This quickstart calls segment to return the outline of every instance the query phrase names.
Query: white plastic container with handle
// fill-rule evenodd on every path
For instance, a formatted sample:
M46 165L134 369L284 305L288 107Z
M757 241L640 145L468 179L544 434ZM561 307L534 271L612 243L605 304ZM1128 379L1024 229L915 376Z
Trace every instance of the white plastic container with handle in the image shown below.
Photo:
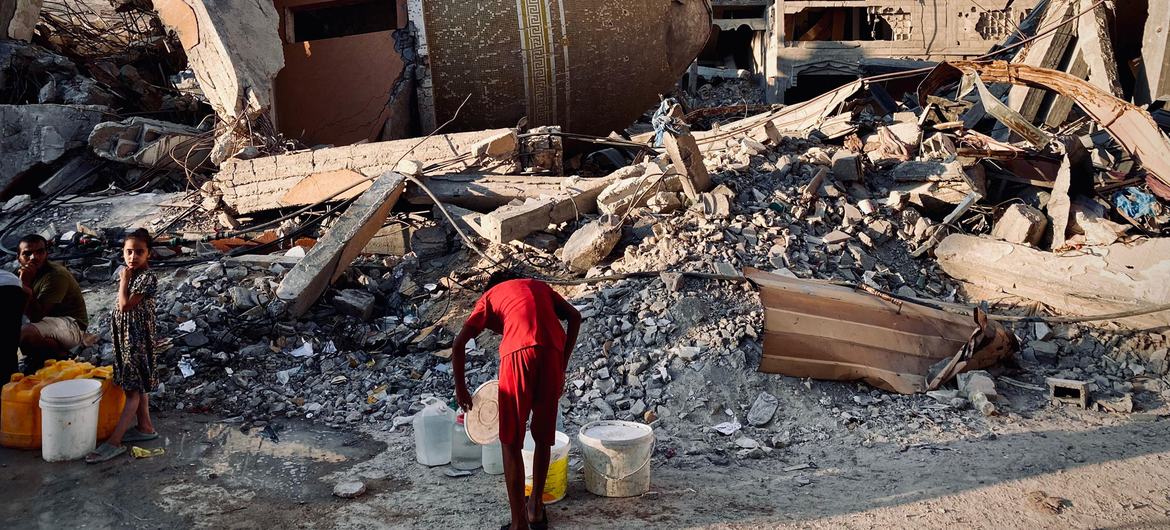
M431 467L450 464L452 452L452 436L454 427L455 413L442 400L432 397L424 399L424 408L414 416L413 422L416 458L419 463Z

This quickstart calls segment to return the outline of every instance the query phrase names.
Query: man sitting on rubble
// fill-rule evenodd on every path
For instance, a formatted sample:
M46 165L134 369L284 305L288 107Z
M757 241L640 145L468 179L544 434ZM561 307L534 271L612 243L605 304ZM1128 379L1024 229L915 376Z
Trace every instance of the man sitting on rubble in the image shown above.
M472 404L465 377L465 345L486 328L501 334L499 381L499 420L506 489L511 513L511 523L503 525L503 529L546 528L548 523L542 494L547 476L551 449L555 438L559 399L563 390L566 370L580 328L581 314L543 281L521 278L508 270L491 274L484 292L452 346L452 363L457 403L466 411L471 411ZM531 413L531 434L535 442L531 496L525 499L525 475L522 452L525 435L525 423ZM561 319L568 323L568 332L561 328Z
M80 286L69 270L62 265L48 260L48 243L43 236L32 234L22 238L18 245L19 278L27 300L23 310L30 322L22 327L20 337L20 348L25 357L25 372L30 373L41 367L44 360L61 357L82 343L84 331L88 323L87 310Z

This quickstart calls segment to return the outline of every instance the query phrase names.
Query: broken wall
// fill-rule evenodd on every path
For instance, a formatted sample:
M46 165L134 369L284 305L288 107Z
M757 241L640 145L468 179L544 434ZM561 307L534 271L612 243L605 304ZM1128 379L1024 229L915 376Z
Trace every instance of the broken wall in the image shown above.
M403 78L405 62L395 50L394 29L406 26L406 1L379 0L322 2L318 0L275 0L274 4L280 19L280 32L285 64L275 80L277 125L286 137L301 139L306 145L323 144L345 145L365 140L394 139L395 134L383 135L387 120L410 122L409 108L392 109L390 104L395 85Z
M787 90L800 86L800 76L861 76L861 63L868 58L896 58L937 61L970 57L983 54L1009 35L1040 0L940 0L929 2L906 0L824 2L804 0L774 0L774 13L784 13L783 24L772 23L775 66L771 69L770 96L781 102Z
M705 0L648 0L635 3L621 0L564 1L542 0L468 2L457 0L409 0L411 22L418 28L419 52L426 55L430 72L419 81L420 115L424 132L452 118L465 99L469 102L453 124L455 131L514 126L526 116L528 126L560 125L564 131L604 135L624 128L672 88L705 44L711 27L711 8Z

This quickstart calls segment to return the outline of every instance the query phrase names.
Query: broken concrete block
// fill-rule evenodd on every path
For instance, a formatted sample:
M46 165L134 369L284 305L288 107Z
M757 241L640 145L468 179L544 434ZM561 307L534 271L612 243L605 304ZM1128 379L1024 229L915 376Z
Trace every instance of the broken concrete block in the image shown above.
M23 41L31 41L35 27L40 16L43 0L1 0L0 5L0 38L5 38Z
M1071 204L1072 219L1069 227L1073 233L1083 236L1084 243L1088 245L1110 245L1116 242L1128 232L1128 227L1124 225L1106 219L1104 208L1094 201L1079 198Z
M448 242L446 230L438 226L425 227L412 231L410 237L410 250L416 254L419 258L427 258L436 257L445 254L448 249Z
M404 224L395 224L381 228L361 252L365 254L374 254L388 256L403 256L411 251L411 236L413 228Z
M993 227L992 236L1012 243L1036 246L1043 236L1048 224L1048 218L1043 212L1031 206L1023 204L1013 204L1006 209L1001 217Z
M1049 396L1052 401L1074 404L1081 408L1087 408L1090 394L1089 385L1089 381L1081 381L1057 378L1046 378L1046 382L1049 389Z
M275 76L284 66L284 52L279 32L280 18L274 5L267 2L232 2L224 0L156 0L153 5L161 21L178 36L203 93L222 122L237 125L221 135L213 152L213 162L218 163L238 151L247 142L245 137L236 134L236 128L247 125L247 121L255 118L273 108Z
M512 158L518 154L519 146L519 140L514 130L499 130L492 135L477 142L473 145L471 151L473 156L481 160L485 158L506 159Z
M834 176L837 180L844 182L855 182L863 180L863 172L861 160L861 156L853 153L847 150L842 149L835 154L832 160L832 168Z
M146 167L180 167L197 171L209 158L210 148L201 136L203 132L193 127L140 117L133 117L119 122L104 122L95 126L89 136L88 142L92 150L100 157L118 162Z
M549 179L559 181L562 187L557 192L536 198L527 199L521 204L505 205L479 218L479 232L486 238L494 243L502 243L522 239L530 234L545 229L550 225L555 225L576 219L583 214L593 213L598 201L599 195L616 180L611 176L593 179Z
M289 312L295 317L302 316L334 280L341 276L355 257L359 254L382 226L391 209L403 192L405 178L395 173L386 173L374 181L373 185L354 201L328 231L285 277L276 291L276 296L287 303Z
M332 301L335 308L339 313L355 317L365 321L369 320L372 315L376 301L374 295L366 291L355 289L345 289L337 293Z
M628 166L617 170L606 177L614 180L597 197L597 208L601 213L623 215L627 209L645 205L652 195L649 190L655 190L673 192L681 192L683 188L678 175L665 176L666 168L658 162Z
M699 195L711 188L711 179L703 159L703 155L694 137L686 126L681 126L678 133L669 132L663 136L663 145L673 164L675 171L679 174L683 189L689 199L697 200Z
M1170 239L1150 239L1130 245L1120 243L1103 247L1097 252L1063 256L1001 241L960 234L947 236L935 250L939 265L951 277L992 292L1003 292L1038 301L1066 313L1078 315L1099 315L1170 304L1170 287L1165 280L1165 271L1170 269ZM1118 319L1120 323L1139 329L1170 326L1170 311Z
M574 270L581 272L587 271L608 256L621 237L621 227L620 218L611 215L607 215L586 225L574 232L562 249L562 260Z
M654 213L663 214L667 214L675 212L683 207L682 201L678 193L665 192L658 192L647 201L647 205Z
M95 125L99 123L108 109L98 106L30 105L0 105L0 123L3 127L0 137L0 195L34 168L57 161L68 151L85 145L86 138Z
M337 484L332 492L334 496L345 499L351 499L359 497L365 493L367 489L365 484L360 481L350 481Z

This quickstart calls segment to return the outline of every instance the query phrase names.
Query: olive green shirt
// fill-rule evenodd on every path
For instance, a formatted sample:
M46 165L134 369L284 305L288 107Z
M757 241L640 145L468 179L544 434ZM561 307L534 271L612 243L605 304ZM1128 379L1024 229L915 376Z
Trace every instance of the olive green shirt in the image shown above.
M80 286L72 274L62 265L52 262L46 262L33 281L31 286L34 298L42 305L54 306L46 313L45 317L70 317L77 321L79 327L84 331L88 325L88 316L84 298Z

